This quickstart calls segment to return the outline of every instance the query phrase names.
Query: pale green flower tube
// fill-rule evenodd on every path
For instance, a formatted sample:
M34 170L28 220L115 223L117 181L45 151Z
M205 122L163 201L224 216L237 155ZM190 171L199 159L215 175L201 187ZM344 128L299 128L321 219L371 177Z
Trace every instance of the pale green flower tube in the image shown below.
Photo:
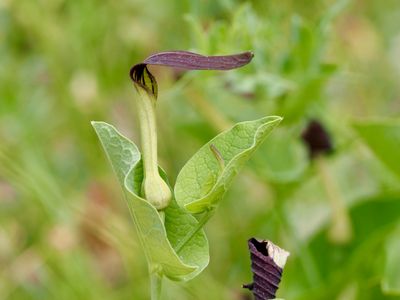
M171 200L172 196L170 189L166 183L161 177L158 170L157 145L157 135L156 114L155 110L156 106L156 100L152 93L150 93L140 85L135 83L136 90L138 91L139 96L136 102L138 116L140 124L141 138L142 156L144 171L144 176L142 184L142 196L158 210L163 210L168 206Z

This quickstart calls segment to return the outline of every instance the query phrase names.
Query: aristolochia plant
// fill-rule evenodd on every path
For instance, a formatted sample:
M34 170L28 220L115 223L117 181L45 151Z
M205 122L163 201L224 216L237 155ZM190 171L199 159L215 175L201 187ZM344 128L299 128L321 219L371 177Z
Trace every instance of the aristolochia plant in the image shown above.
M183 51L156 53L133 67L130 74L139 96L136 101L141 133L141 153L134 143L117 131L113 126L103 122L91 122L118 178L144 250L148 264L151 277L151 299L160 299L161 284L163 276L176 281L187 281L198 275L209 263L209 250L208 243L203 227L214 213L220 201L240 169L275 126L279 124L282 118L275 116L262 118L258 120L239 123L217 136L201 148L186 164L179 173L173 190L168 183L166 174L157 164L157 136L156 117L157 81L147 68L148 64L169 66L193 70L227 70L240 67L250 62L254 54L250 52L227 56L205 56Z

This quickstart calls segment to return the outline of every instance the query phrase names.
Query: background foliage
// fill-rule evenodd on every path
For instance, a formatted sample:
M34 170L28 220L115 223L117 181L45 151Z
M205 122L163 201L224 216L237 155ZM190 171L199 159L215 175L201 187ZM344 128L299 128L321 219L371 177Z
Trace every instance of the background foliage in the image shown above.
M400 118L400 33L399 28L400 4L397 0L332 1L241 1L237 0L201 1L170 0L166 1L123 0L119 1L1 0L0 5L0 299L148 299L148 278L145 260L117 183L90 125L90 120L106 120L135 141L139 140L134 105L135 93L128 76L129 67L154 52L171 49L185 49L211 55L253 50L256 57L248 67L230 72L192 72L184 74L161 68L153 68L161 88L158 103L161 165L167 170L172 182L187 159L203 144L234 122L276 114L285 118L237 180L206 229L210 241L211 263L204 273L186 285L165 281L164 299L246 299L250 296L240 285L251 281L250 264L246 241L253 236L270 239L292 253L284 273L279 296L290 300L311 299L398 299L400 292L400 249L399 239L400 217ZM335 150L331 155L310 162L301 134L310 119L319 119L331 135ZM332 232L332 225L349 215L351 225ZM342 201L345 208L334 214L331 206Z

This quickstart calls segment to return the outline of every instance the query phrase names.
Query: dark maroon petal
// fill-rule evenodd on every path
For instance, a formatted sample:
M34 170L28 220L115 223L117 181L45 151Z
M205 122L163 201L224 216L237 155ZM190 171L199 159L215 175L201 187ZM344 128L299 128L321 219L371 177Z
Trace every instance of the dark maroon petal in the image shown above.
M252 52L245 52L238 54L222 56L205 56L186 51L171 51L169 52L163 52L157 53L145 59L143 63L147 64L168 66L173 67L191 70L229 70L241 67L249 63L254 56Z
M238 54L222 56L206 56L186 51L170 51L168 52L162 52L151 55L142 62L133 66L130 71L130 76L133 81L141 86L151 93L157 98L157 83L155 77L151 74L147 68L147 65L160 65L189 70L228 70L238 68L247 64L251 61L254 56L252 52L245 52Z
M308 148L310 157L313 158L321 154L327 154L332 152L333 148L330 136L328 132L320 122L316 120L311 120L302 134L302 138Z
M260 241L252 237L248 242L250 252L251 262L251 267L253 274L253 283L242 286L252 291L256 300L262 300L275 299L275 295L281 280L283 269L276 264L268 252L267 247L269 241L262 240Z

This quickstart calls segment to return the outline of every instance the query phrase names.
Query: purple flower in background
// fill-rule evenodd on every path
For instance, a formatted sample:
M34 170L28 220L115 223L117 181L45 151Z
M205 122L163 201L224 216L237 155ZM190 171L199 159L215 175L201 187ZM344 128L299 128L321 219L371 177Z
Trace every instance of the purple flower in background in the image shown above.
M284 266L285 266L287 258L290 253L280 248L271 242L266 240L258 240L252 237L248 242L251 259L251 267L253 274L253 283L242 286L252 291L256 300L262 300L275 299L275 295L280 283Z

